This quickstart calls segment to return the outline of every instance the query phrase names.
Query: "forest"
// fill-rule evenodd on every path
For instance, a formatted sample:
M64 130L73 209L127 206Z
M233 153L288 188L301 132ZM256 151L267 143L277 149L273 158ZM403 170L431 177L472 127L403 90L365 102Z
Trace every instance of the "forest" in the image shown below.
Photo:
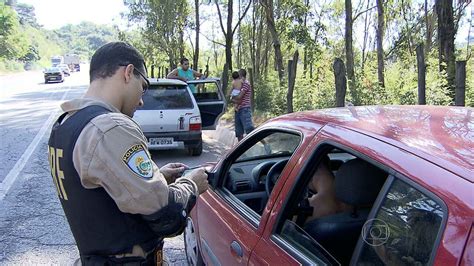
M173 69L182 57L189 58L194 68L222 78L223 87L227 89L230 71L245 67L251 75L251 81L255 90L254 101L256 110L274 115L296 111L347 105L391 104L474 105L472 62L471 24L467 32L460 32L462 19L472 24L472 14L467 12L470 1L427 0L423 1L407 0L330 1L294 0L231 0L225 1L152 0L148 1L125 1L128 21L139 28L140 40L126 32L119 32L119 38L136 44L146 56L149 65L154 65L154 75L162 76L167 69ZM456 68L465 81L456 83ZM202 33L204 24L211 25L211 32ZM202 48L202 38L212 44ZM455 43L456 37L465 39Z
M472 20L472 4L470 0L334 0L174 0L123 0L127 11L121 15L129 24L126 29L112 25L102 26L86 23L65 26L58 30L48 31L35 25L34 15L24 12L14 12L2 5L0 19L5 20L5 12L10 13L12 28L18 34L6 39L16 44L10 52L0 54L0 67L6 58L20 61L38 55L41 61L57 51L75 51L88 58L98 46L112 40L121 40L131 43L142 52L147 61L149 76L160 77L177 66L181 57L189 58L193 69L221 78L224 90L228 88L230 73L241 68L247 69L254 91L254 108L257 113L272 116L290 112L348 105L401 104L457 105L474 106L474 82L472 52L474 46ZM29 34L41 34L42 38L21 42L17 40ZM2 38L0 45L4 47L6 38ZM45 50L40 47L46 44L50 48ZM35 49L43 52L34 54Z

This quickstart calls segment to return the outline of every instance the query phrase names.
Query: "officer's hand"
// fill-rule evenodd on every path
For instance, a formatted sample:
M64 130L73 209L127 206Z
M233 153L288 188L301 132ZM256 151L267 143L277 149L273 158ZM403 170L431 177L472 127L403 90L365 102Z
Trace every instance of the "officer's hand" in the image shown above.
M204 168L197 168L188 174L187 177L195 182L198 188L198 191L200 195L208 189L208 177L206 173Z
M181 163L170 163L163 166L160 170L160 171L163 175L167 181L169 183L175 182L176 178L177 178L181 176L181 174L186 170L184 169L190 168L186 165Z

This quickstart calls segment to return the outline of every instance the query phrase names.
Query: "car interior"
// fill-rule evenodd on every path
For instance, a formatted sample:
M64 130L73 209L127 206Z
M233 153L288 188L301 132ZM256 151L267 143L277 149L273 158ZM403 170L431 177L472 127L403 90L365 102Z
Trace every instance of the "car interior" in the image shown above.
M274 133L264 138L247 150L234 161L227 173L224 186L228 191L253 211L260 216L264 209L273 188L281 172L291 156L300 143L300 136L286 133Z
M333 147L326 149L325 153L311 159L302 171L302 175L295 185L284 212L282 220L293 224L300 229L306 238L300 241L316 242L317 253L324 253L338 264L344 265L349 264L363 227L374 203L388 176L388 173L374 165L343 150ZM261 216L274 186L277 182L288 161L299 144L299 136L292 135L282 136L277 133L264 139L243 153L230 167L225 180L224 187L251 210ZM328 200L315 201L310 205L312 199L322 198L325 194L317 192L310 184L314 178L317 178L317 170L325 159L332 178L330 204L324 204ZM312 217L314 208L325 210L328 214L318 217ZM285 148L280 147L276 149L271 137L279 140L277 145L286 144ZM342 208L331 210L326 210L334 203ZM276 230L282 232L283 223Z

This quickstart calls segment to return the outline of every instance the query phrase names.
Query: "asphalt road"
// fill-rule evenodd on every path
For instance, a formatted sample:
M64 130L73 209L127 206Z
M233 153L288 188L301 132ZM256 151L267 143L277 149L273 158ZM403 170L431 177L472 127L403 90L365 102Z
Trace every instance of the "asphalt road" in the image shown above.
M78 257L78 251L58 199L49 171L47 155L47 142L52 123L60 114L59 105L66 100L81 97L87 89L88 79L88 66L83 66L81 73L73 73L64 83L44 84L42 73L38 71L4 76L0 76L0 216L0 265L26 265L51 264L71 265ZM191 157L184 151L166 151L152 152L153 159L159 167L169 162L182 162L192 166L214 161L226 150L225 146L204 132L204 143L203 154L198 157ZM185 265L186 261L182 235L177 237L165 240L165 253L172 264Z

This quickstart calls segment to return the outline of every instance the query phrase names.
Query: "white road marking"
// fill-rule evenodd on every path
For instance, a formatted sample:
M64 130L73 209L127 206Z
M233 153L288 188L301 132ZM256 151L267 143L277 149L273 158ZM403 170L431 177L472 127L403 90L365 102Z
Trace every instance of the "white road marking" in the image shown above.
M13 185L17 179L19 174L23 169L40 142L46 132L51 126L54 121L57 117L57 114L59 110L58 108L57 110L52 112L48 119L43 125L33 140L20 158L4 179L2 183L0 183L0 201L2 201ZM60 101L64 101L67 95L71 88L69 87L62 97Z

